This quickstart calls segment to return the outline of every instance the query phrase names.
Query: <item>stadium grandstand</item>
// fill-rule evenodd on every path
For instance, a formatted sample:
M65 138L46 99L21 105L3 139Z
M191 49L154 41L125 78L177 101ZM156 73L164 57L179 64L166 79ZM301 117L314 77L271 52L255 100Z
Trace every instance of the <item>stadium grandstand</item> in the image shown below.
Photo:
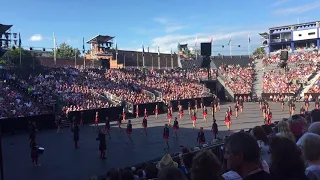
M177 176L174 180L231 179L246 179L248 172L240 172L241 167L253 164L245 169L255 169L270 179L272 174L277 179L299 179L303 180L316 174L320 177L319 170L305 168L305 163L318 162L320 155L320 128L319 124L320 118L319 104L320 98L320 52L319 22L306 23L270 28L268 33L259 33L264 39L261 46L266 48L267 54L249 55L210 56L210 66L205 67L198 48L178 43L177 53L149 52L149 48L143 47L141 52L121 49L114 40L115 36L98 35L85 42L92 47L86 52L83 45L83 56L72 60L55 56L56 47L51 51L44 51L28 48L33 58L39 61L40 67L30 69L26 67L10 66L1 69L0 94L0 134L9 134L5 139L3 165L5 169L4 174L10 174L9 179L21 179L22 174L25 179L89 179L89 175L98 175L91 178L100 180L111 179L167 179L162 177L171 173ZM11 26L0 25L0 56L21 47L20 36L10 31ZM43 162L45 168L35 170L28 167L30 156L20 152L27 146L26 130L30 133L32 165L38 166L38 160ZM287 72L279 64L281 51L289 51ZM228 164L229 170L223 169L221 164L233 162L238 152L244 157L235 164ZM95 160L99 150L102 162ZM21 167L21 173L15 173L15 167ZM13 136L9 135L17 132L24 134ZM75 151L69 146L74 141ZM70 133L71 127L73 137L67 138ZM49 149L45 154L42 146ZM290 108L284 106L285 100ZM73 170L61 172L69 168ZM318 169L320 164L314 164Z

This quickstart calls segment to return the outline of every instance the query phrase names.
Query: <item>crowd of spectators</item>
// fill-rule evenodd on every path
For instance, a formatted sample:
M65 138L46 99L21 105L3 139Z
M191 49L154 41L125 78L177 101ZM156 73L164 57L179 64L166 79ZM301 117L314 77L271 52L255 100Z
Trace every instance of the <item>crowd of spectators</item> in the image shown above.
M38 104L27 98L20 93L6 82L0 82L0 119L11 118L19 117L23 117L37 115L47 112Z
M301 53L289 54L288 65L288 70L287 72L279 67L269 70L265 70L262 79L263 89L263 93L285 93L289 92L292 93L296 93L300 87L300 85L296 83L297 80L301 82L305 82L308 78L313 73L317 70L317 63L320 59L320 55L316 52L305 52ZM263 62L266 68L271 64L280 63L280 58L279 54L274 56L268 57L263 58ZM289 90L288 88L289 85Z
M319 77L308 91L308 93L320 93L320 77Z
M180 153L164 155L161 160L156 163L143 163L136 166L122 169L113 169L107 172L105 180L144 180L148 179L167 180L184 180L188 179L197 180L249 180L253 179L262 180L290 180L294 179L305 180L318 180L320 177L320 110L313 110L309 115L295 115L288 119L284 119L274 124L268 125L257 126L247 131L242 130L225 138L223 147L221 147L221 142L217 142L216 146L209 146L206 144L200 147L189 148L183 148ZM94 176L93 179L98 179Z
M223 65L219 67L219 68L221 72L224 77L224 81L227 87L228 86L234 94L250 94L252 91L253 79L253 75L254 69L252 68L252 64L250 64L246 67L242 67L238 65Z

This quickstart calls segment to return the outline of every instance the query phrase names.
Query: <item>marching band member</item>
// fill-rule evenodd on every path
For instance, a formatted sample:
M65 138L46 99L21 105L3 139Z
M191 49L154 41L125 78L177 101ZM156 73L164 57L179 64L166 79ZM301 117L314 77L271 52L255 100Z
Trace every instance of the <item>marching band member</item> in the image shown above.
M97 127L98 126L99 116L98 112L96 110L95 119L95 126ZM73 123L75 123L74 121Z
M122 116L122 120L124 124L126 121L126 115L125 108L123 108Z
M147 118L148 117L148 113L146 107L144 110L144 117Z
M214 134L214 139L218 138L217 137L218 131L218 126L216 122L216 119L213 119L212 130L213 136Z
M127 134L127 136L130 142L133 143L133 141L131 137L132 131L132 127L131 120L128 120L126 132ZM127 144L129 143L128 141Z
M108 135L109 139L111 139L110 132L109 133L110 130L110 126L111 128L110 123L110 122L108 118L109 117L106 117L105 122L105 130Z
M243 109L244 105L243 106L244 101L242 100L239 101L240 111L241 115L243 113Z
M105 135L106 136L101 130L100 128L98 131L98 137L95 139L99 141L99 145L100 157L102 159L106 159L106 139Z
M168 124L165 124L165 126L163 132L163 136L165 144L164 150L171 148L170 147L168 142L169 136L169 131Z
M284 104L284 99L282 97L281 101L281 105L282 111L284 111L284 107L285 103Z
M188 102L188 114L191 115L191 104L192 103Z
M172 118L172 111L170 109L169 107L167 117L168 118L168 122L169 126L170 126Z
M200 131L198 132L197 139L198 144L201 145L205 143L205 135L203 131L203 127L200 127Z
M272 112L269 110L267 117L267 119L266 124L269 125L271 124L272 118Z
M155 119L158 119L158 105L156 105L155 108L154 112L155 114Z
M225 116L225 121L228 131L230 131L231 121L231 117L228 111L226 111Z
M319 105L320 103L318 98L315 102L315 109L319 109Z
M203 118L206 123L207 120L207 109L204 105L203 107Z
M300 114L303 115L305 114L306 110L302 105L300 109Z
M178 105L179 111L179 119L181 120L183 116L183 110L182 105Z
M142 126L147 137L147 121L146 117L144 117L142 122Z
M84 125L83 124L83 111L81 111L80 116L80 126Z
M33 139L30 143L31 152L31 156L32 162L34 165L35 166L40 166L39 161L38 163L39 155L39 150L37 144Z
M119 131L121 132L122 130L121 126L123 119L123 118L122 114L119 114L118 120L117 124L118 124Z
M140 106L136 105L136 118L139 118L139 107Z
M235 109L234 107L235 111L235 116L237 119L238 116L239 106L237 102L235 105Z
M176 140L178 137L177 132L179 128L179 124L176 116L173 124L173 127Z
M196 119L197 121L196 112L195 110L192 110L192 114L191 119L192 119L193 129L196 128Z
M75 123L72 129L73 134L74 146L76 148L78 148L79 134L80 129L78 125L76 124Z
M217 96L217 108L219 112L220 110L220 100Z
M306 111L308 111L309 105L309 100L307 98L305 102L305 107Z
M195 102L194 109L196 113L198 110L198 103L196 99Z

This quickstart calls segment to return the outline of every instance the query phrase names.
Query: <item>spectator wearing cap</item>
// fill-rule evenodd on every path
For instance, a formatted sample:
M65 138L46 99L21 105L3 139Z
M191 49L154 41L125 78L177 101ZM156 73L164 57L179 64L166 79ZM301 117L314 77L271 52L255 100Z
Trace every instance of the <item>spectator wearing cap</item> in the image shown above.
M303 156L305 161L307 165L307 167L305 171L305 173L309 180L319 180L320 178L320 136L316 134L312 133L306 133L299 139L300 143L298 144L302 151Z
M293 141L287 138L283 137L276 136L271 138L270 145L271 162L270 169L271 174L273 175L276 180L291 180L295 179L300 180L306 180L308 179L305 174L305 165L299 149Z
M185 176L184 175L178 168L174 167L166 167L162 169L161 169L159 173L158 172L157 180L185 180Z
M224 157L227 161L227 169L233 171L237 172L244 180L273 180L272 176L263 170L260 163L260 149L258 144L256 140L253 136L248 133L239 132L231 135L226 139L225 146L225 152Z
M166 156L165 154L159 162L158 162L156 166L158 170L160 170L166 167L173 167L178 168L178 163L174 161L173 160L171 156L169 155L171 154L166 154Z

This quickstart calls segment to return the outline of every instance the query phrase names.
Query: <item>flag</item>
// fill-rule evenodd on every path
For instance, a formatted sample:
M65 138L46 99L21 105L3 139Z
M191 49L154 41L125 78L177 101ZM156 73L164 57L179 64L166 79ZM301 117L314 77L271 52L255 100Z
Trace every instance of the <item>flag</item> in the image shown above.
M19 42L18 43L20 49L21 47L21 40L20 31L19 34Z
M197 47L197 43L198 39L196 35L195 44L196 48Z
M249 35L248 36L248 43L250 44L251 43L251 39Z
M232 40L230 36L230 38L228 44L229 45L230 45Z
M171 49L171 57L173 57L172 48Z
M180 51L180 42L178 42L178 46L176 47L178 47L178 51Z
M213 36L210 41L210 43L213 43Z
M142 45L142 56L144 56L144 45Z
M158 56L160 56L160 50L158 45Z
M148 44L147 51L149 54L149 46Z

